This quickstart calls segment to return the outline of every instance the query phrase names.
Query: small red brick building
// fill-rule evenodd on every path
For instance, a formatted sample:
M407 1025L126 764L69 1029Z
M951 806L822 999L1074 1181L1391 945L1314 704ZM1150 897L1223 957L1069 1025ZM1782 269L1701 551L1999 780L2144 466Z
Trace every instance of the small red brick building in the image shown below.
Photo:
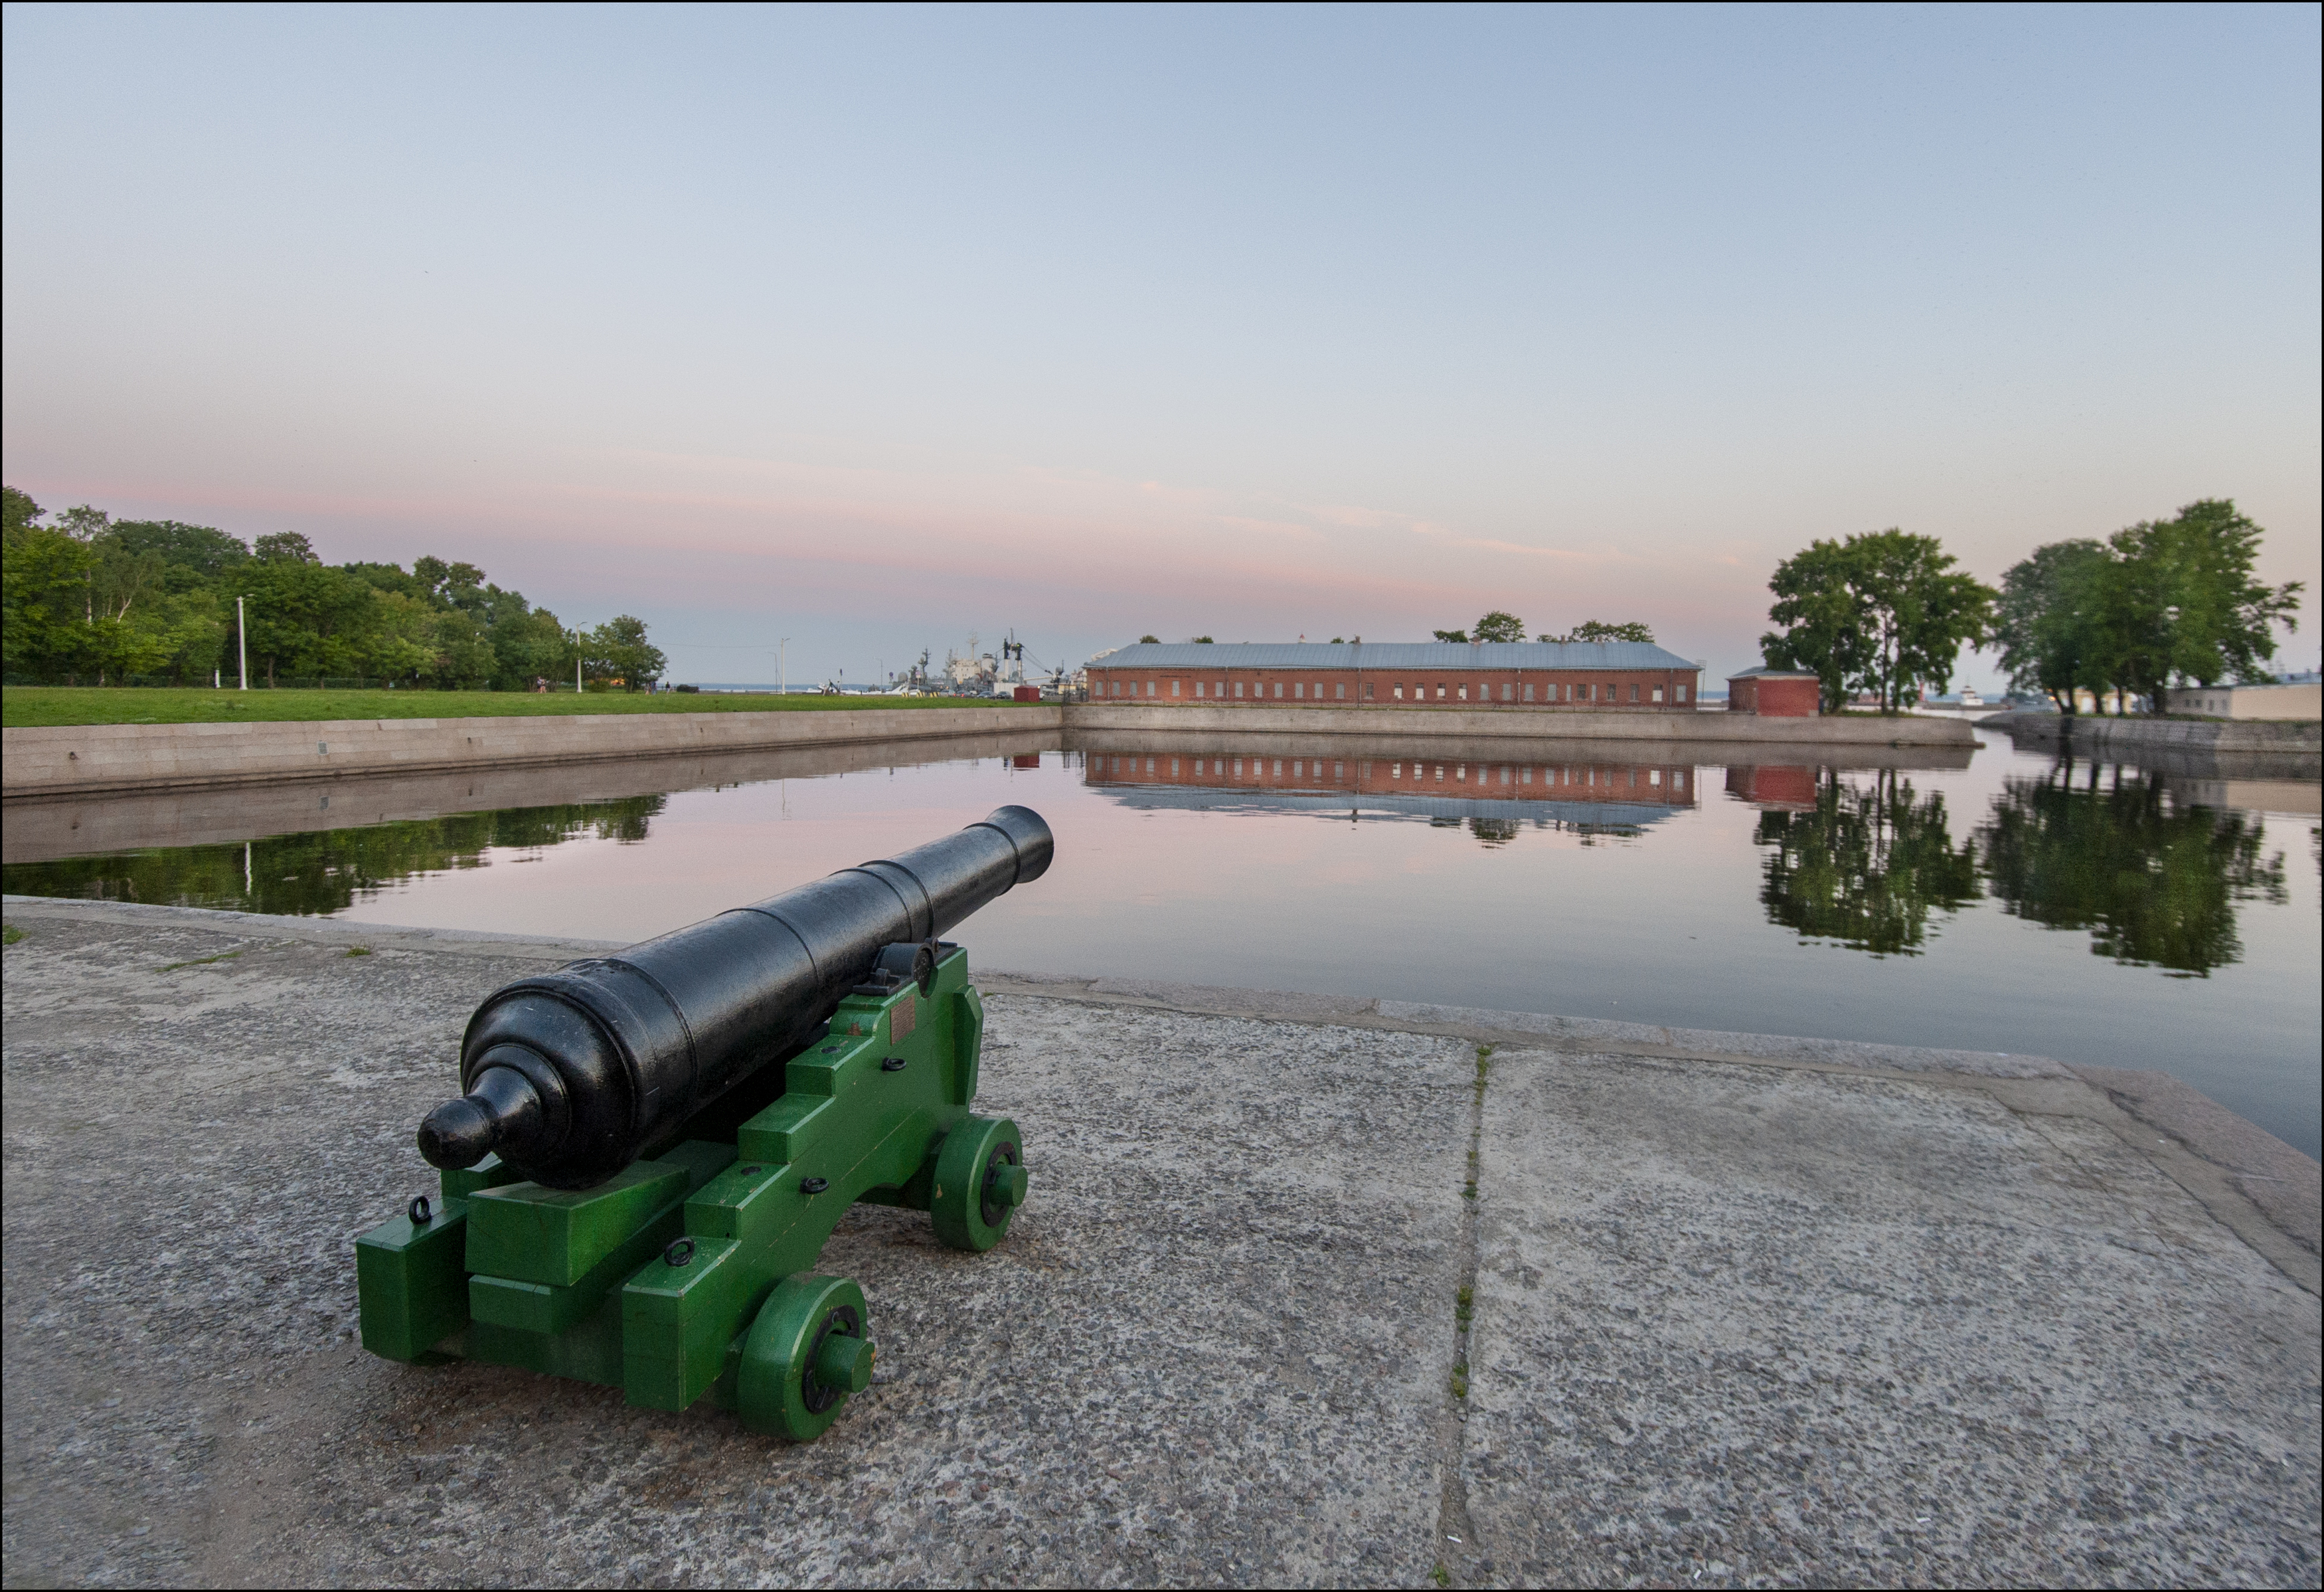
M1762 665L1729 677L1729 711L1767 717L1813 717L1821 710L1821 683L1818 676L1809 671L1774 669Z
M1102 655L1089 663L1090 700L1162 706L1451 707L1693 713L1700 687L1697 665L1652 643L1140 643Z

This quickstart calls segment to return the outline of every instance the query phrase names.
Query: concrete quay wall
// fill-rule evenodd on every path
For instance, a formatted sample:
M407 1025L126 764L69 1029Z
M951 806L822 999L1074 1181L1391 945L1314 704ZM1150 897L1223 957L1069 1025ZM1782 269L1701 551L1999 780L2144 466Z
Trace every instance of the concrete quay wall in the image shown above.
M1270 733L1402 738L1415 736L1539 740L1557 738L1659 743L1697 748L1779 744L1802 747L1975 746L1979 743L1969 723L1916 717L1764 717L1735 713L1622 712L1580 708L1364 707L1310 708L1213 706L1149 707L1091 704L1066 708L1065 726L1074 730Z
M0 795L11 801L551 764L956 737L984 734L1078 730L1317 735L1386 739L1530 740L1562 739L1646 744L1715 757L1720 747L1784 745L1801 748L1948 747L1968 750L1978 744L1967 723L1915 717L1759 718L1748 715L1417 708L1157 708L1055 704L826 711L47 727L0 730Z
M1055 704L967 708L376 720L12 727L0 732L0 794L10 800L452 771L943 738L1002 732L1057 732L1062 712Z
M2069 741L2079 750L2130 753L2154 750L2314 754L2324 751L2324 723L2314 721L2234 721L2157 718L2035 713L2009 713L1981 719L1979 727L2002 730L2015 740L2052 745Z

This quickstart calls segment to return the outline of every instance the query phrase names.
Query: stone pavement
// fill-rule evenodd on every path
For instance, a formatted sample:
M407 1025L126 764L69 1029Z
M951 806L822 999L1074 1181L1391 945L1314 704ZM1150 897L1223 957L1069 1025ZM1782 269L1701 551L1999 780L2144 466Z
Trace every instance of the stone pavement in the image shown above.
M918 1214L859 1207L824 1255L870 1296L881 1379L812 1447L755 1437L708 1406L677 1416L625 1408L617 1393L479 1365L407 1369L356 1349L351 1240L429 1184L410 1131L446 1089L466 1014L496 984L585 948L483 936L10 898L5 968L5 1578L7 1584L286 1583L1805 1584L2048 1582L2316 1585L2319 1569L2319 1359L2315 1163L2155 1075L2078 1073L2052 1063L1237 991L982 976L991 998L982 1108L1023 1125L1035 1192L1005 1244L983 1257L938 1248Z

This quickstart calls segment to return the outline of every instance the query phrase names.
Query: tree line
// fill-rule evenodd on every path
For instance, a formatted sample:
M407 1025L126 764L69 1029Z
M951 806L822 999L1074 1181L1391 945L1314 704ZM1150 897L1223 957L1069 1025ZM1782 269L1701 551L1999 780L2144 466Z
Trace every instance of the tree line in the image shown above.
M219 529L166 520L118 520L86 504L51 515L19 489L5 487L5 667L10 676L55 683L124 683L138 676L187 685L237 675L236 598L242 599L252 684L355 679L445 690L521 690L580 675L594 687L637 690L659 680L667 664L641 620L624 615L585 631L569 630L555 614L490 582L475 565L421 556L410 567L369 561L327 566L300 532L261 535L253 545Z
M2074 713L2078 689L2159 702L2169 685L2265 681L2276 621L2293 628L2301 581L2269 588L2253 574L2263 532L2228 500L2199 500L2171 519L2127 526L2105 542L2083 539L2044 545L2006 572L1998 590L1960 570L1936 538L1888 530L1813 543L1779 565L1771 578L1773 630L1760 638L1767 665L1816 673L1825 712L1839 712L1854 691L1867 694L1886 712L1897 712L1927 688L1946 691L1961 646L1997 643L2013 690L2048 695L2063 713Z

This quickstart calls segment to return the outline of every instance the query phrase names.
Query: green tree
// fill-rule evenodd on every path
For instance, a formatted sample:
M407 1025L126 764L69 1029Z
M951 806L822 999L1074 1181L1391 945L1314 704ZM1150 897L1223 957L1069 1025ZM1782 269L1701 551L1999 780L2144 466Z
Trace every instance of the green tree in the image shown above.
M40 523L46 514L28 495L10 486L5 491L5 549L0 551L0 647L7 671L43 676L71 672L85 653L90 640L86 615L88 570L94 556L84 542Z
M1953 568L1955 561L1934 539L1893 529L1850 537L1843 543L1819 541L1780 566L1768 584L1778 598L1769 616L1787 631L1762 636L1763 650L1772 666L1812 669L1823 682L1826 710L1836 710L1849 685L1873 690L1884 713L1895 713L1924 686L1945 690L1962 644L1981 642L1991 631L1997 592Z
M658 680L666 669L665 656L649 643L645 623L631 616L620 616L594 629L585 640L585 667L595 679L621 680L625 690L633 692Z
M239 594L246 598L246 620L250 655L271 687L281 675L297 679L357 675L370 662L381 598L369 584L346 571L315 562L303 537L283 532L297 543L273 537L260 538L258 555L239 573Z
M1642 622L1628 622L1617 625L1592 620L1584 622L1564 635L1544 634L1537 638L1545 643L1594 643L1633 642L1651 644L1655 640L1651 628Z
M1492 610L1480 616L1471 628L1471 634L1479 643L1516 643L1525 641L1526 628L1522 620L1507 611Z
M1771 921L1809 938L1831 939L1878 955L1919 955L1932 912L1955 912L1979 895L1973 844L1952 845L1942 792L1921 795L1894 770L1884 770L1861 785L1843 783L1834 773L1826 773L1812 811L1763 811L1756 842L1771 849L1763 865L1761 901Z
M2302 581L2272 588L2255 579L2254 567L2264 532L2227 500L2204 500L2190 504L2169 521L2138 523L2114 534L2098 604L2104 639L2100 667L2110 683L2160 706L2162 691L2176 680L2203 685L2268 679L2264 664L2274 653L2273 625L2294 625Z
M1470 640L1466 631L1439 629L1433 632L1434 639L1440 642L1452 643L1465 643Z
M2103 689L2102 665L2107 651L2100 604L2111 555L2104 543L2086 539L2045 544L2005 573L1995 628L2003 666L2015 690L2046 693L2063 715L2077 712L2077 689Z
M2070 758L2042 776L2008 779L1978 834L1991 892L2008 913L2052 929L2090 931L2092 953L2126 965L2158 966L2182 976L2200 976L2241 958L2236 905L2245 900L2286 900L2283 858L2263 856L2263 825L2242 812L2208 809L2173 799L2161 777L2116 768L2102 788L2100 767L2092 763L2080 789Z
M1776 597L1769 617L1784 630L1760 637L1764 658L1771 667L1808 671L1819 676L1822 711L1836 714L1845 704L1851 681L1860 675L1869 656L1870 619L1867 602L1850 580L1858 560L1850 546L1821 539L1778 566L1768 585Z

